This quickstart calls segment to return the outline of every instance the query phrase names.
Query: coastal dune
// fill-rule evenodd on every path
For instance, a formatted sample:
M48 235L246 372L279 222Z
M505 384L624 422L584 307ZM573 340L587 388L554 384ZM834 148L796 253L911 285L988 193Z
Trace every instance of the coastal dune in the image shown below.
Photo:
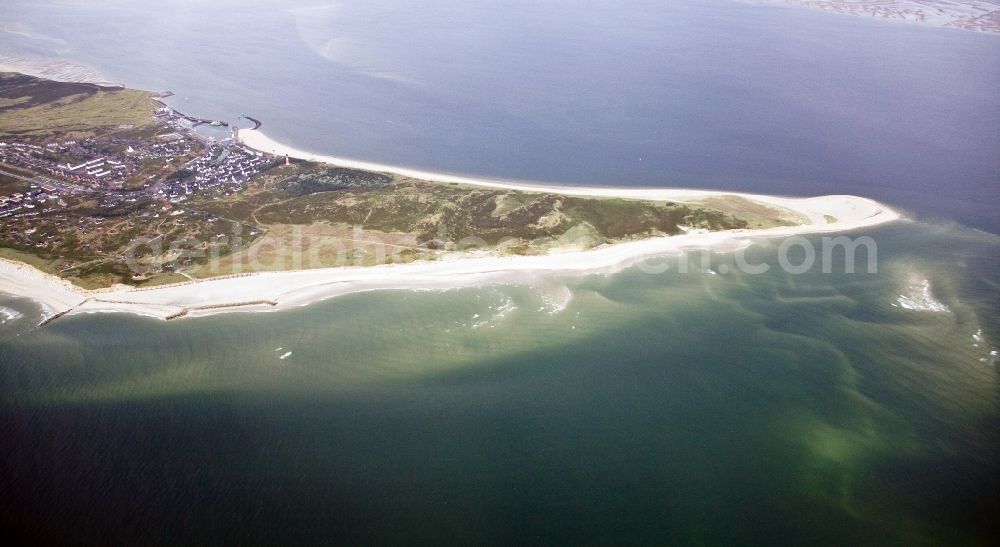
M728 196L737 196L768 205L789 209L805 216L813 227L828 225L827 216L834 217L836 228L829 231L841 231L868 226L897 219L899 215L887 207L869 199L849 195L800 198L695 189L661 188L592 187L553 185L485 179L449 174L435 173L404 167L349 159L303 151L275 141L259 130L244 129L239 131L239 140L249 148L278 156L283 156L348 168L387 173L418 179L446 183L585 197L607 197L667 201L689 202L711 197Z
M439 261L247 274L144 289L120 286L89 292L26 265L9 261L0 261L0 292L33 299L43 305L49 318L82 313L125 312L163 319L173 319L239 311L272 311L290 308L350 293L384 289L437 290L500 283L530 283L554 275L573 275L616 272L654 257L701 249L733 252L761 239L855 230L897 220L900 214L877 202L852 195L797 198L683 189L651 189L564 187L482 180L420 171L309 153L281 145L259 131L241 130L241 142L260 151L341 166L376 171L441 182L573 195L680 201L696 201L712 197L734 195L763 204L785 208L809 220L806 224L766 229L684 234L607 245L585 251L568 251L539 256L500 256L470 253L449 255Z

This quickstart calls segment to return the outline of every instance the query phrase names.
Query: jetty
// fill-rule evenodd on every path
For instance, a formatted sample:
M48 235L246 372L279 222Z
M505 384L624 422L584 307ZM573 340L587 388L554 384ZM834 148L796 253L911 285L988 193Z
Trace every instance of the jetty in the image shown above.
M254 128L253 126L252 130L256 130L260 128L262 124L262 122L255 118L244 115L243 117L248 120L254 123Z
M209 125L219 127L226 127L230 126L227 122L216 120L205 119L185 114L171 107L161 100L157 98L150 99L162 108L166 108L174 115L190 122L195 126L204 125Z

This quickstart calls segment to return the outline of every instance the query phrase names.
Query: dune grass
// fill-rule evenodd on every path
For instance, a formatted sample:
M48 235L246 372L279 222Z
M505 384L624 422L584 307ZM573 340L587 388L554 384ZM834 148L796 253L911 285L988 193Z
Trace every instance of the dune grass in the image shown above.
M121 126L142 126L152 123L154 106L149 93L132 89L102 89L91 94L77 94L24 108L19 108L26 101L20 101L15 105L11 104L15 99L7 99L7 104L0 107L0 137L44 137L57 135L76 136L91 135L102 129L116 129Z

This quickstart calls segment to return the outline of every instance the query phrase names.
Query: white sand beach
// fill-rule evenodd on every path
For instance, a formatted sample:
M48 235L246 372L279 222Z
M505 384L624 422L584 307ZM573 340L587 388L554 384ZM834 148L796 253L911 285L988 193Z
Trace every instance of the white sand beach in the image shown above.
M874 201L854 196L829 196L806 199L708 190L667 188L588 187L551 185L495 180L429 172L403 167L342 158L303 151L275 141L259 130L240 129L239 140L249 148L275 155L324 163L341 167L388 173L414 178L439 182L579 196L628 198L650 200L691 201L713 196L736 195L762 203L790 209L806 216L813 225L826 225L826 214L838 219L836 232L871 225L873 220L863 218L874 213L872 208L881 209L884 216L879 216L876 224L899 218L891 209Z
M82 303L88 297L87 292L53 275L45 273L29 265L5 259L0 259L0 292L6 293L35 300L43 307L48 314L54 314L66 311Z
M345 294L384 289L437 290L497 283L533 283L549 276L616 272L654 257L701 249L732 251L749 246L755 240L799 235L851 231L900 219L900 214L874 200L853 196L833 196L794 198L696 190L563 187L481 180L368 163L308 153L281 145L259 131L241 130L240 137L246 145L265 152L362 169L392 173L434 181L575 195L682 201L693 201L711 196L732 195L789 209L809 218L809 224L758 230L694 233L607 245L585 251L558 252L540 256L452 255L437 261L362 267L349 267L249 274L143 289L121 286L95 291L86 291L26 265L0 260L0 291L38 301L53 315L104 312L126 312L164 319L199 316L236 311L270 311L299 306ZM828 223L828 215L837 220Z

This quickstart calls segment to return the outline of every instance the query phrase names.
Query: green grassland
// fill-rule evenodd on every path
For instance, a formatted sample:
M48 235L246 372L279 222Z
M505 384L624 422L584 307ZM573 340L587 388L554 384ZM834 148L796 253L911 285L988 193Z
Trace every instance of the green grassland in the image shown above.
M708 203L693 204L627 199L580 197L453 184L444 184L391 175L299 162L263 175L247 192L221 199L194 201L194 208L259 228L267 234L242 251L206 262L203 268L191 272L196 278L234 273L309 267L360 266L416 260L433 260L448 252L477 250L501 254L544 254L556 248L586 249L617 242L677 234L687 229L732 230L792 224L801 221L791 212L771 208L734 196L721 196Z
M641 236L678 234L680 226L720 230L746 227L745 221L709 208L693 208L681 204L618 199L596 199L498 189L471 188L406 179L400 179L383 188L361 191L347 190L313 193L264 206L256 211L256 219L265 224L279 222L301 224L320 222L346 223L384 232L404 232L416 234L419 240L428 242L437 239L458 240L474 237L493 244L508 238L528 240L562 237L573 228L583 226L601 243Z
M29 189L29 183L23 179L15 177L0 171L0 195L7 195L15 193L22 193Z
M710 205L609 198L590 198L438 183L301 162L258 175L245 192L223 197L202 195L167 210L161 202L141 200L106 210L93 201L74 202L56 215L10 220L0 230L0 246L4 256L22 260L32 255L32 264L89 289L119 283L150 285L238 273L339 266L368 266L386 263L437 259L446 253L471 250L499 254L544 254L558 248L587 249L610 243L677 234L686 229L729 230L794 223L794 213L764 207L737 197L714 198Z
M578 197L438 183L356 170L301 163L280 175L281 170L247 193L198 204L201 208L233 219L260 224L291 224L308 225L320 222L360 226L364 229L389 233L408 232L424 243L439 239L454 241L470 237L480 238L492 245L504 239L556 238L585 225L600 243L653 235L675 235L684 227L720 230L747 228L761 217L740 210L726 211L710 206L623 199ZM783 219L769 218L771 223L783 223Z
M151 124L155 105L150 100L151 94L144 91L104 87L91 84L81 84L49 81L13 73L0 73L0 137L17 137L28 140L54 136L85 137L102 130L114 129L123 126L138 126Z

